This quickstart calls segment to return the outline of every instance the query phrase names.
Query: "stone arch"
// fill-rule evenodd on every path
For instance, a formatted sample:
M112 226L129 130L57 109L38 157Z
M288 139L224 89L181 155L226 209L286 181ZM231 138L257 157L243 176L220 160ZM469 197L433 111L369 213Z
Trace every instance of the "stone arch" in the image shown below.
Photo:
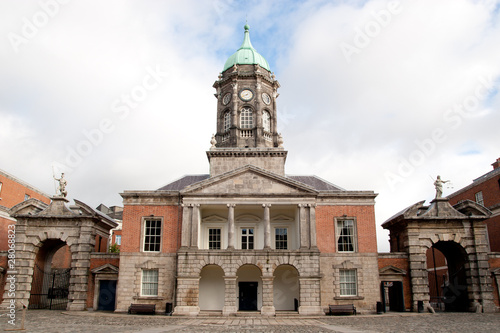
M273 303L276 311L297 311L300 295L299 271L294 266L287 264L281 264L274 269L273 274Z
M435 243L426 253L428 276L429 289L431 304L434 308L442 309L448 311L468 311L471 306L470 301L473 296L470 280L473 273L471 270L471 260L470 255L462 245L451 238L445 238ZM438 275L438 267L440 272Z
M200 272L199 289L199 303L200 310L217 311L222 311L224 306L225 296L225 290L224 271L221 266L213 264L208 264L203 267Z
M68 302L68 297L70 290L71 255L72 253L70 249L64 241L52 234L40 243L33 247L32 255L33 259L29 261L33 271L32 272L30 290L29 307L37 309L52 309L65 310Z
M262 309L263 297L263 288L262 269L257 265L250 263L246 263L239 266L236 272L236 293L238 296L238 309L241 311L256 311Z
M195 274L199 276L200 276L203 269L207 266L212 265L219 266L222 270L225 275L227 275L230 270L229 269L227 264L225 264L221 257L215 256L208 256L200 261L200 262L196 268L196 270Z

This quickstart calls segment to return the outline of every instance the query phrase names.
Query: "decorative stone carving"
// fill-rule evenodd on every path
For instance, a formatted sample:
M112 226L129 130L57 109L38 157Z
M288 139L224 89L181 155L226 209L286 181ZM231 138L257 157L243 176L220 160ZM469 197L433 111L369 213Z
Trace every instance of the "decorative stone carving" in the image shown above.
M283 148L283 145L284 141L282 136L280 132L278 135L278 142L277 140L278 146L279 148Z
M211 145L211 149L216 148L217 140L216 142L215 135L212 135L212 137L210 141Z

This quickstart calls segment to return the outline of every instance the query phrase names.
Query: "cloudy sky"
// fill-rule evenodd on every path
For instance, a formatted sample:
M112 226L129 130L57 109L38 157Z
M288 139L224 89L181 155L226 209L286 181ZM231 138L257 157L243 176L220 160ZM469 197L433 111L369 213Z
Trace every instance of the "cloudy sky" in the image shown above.
M430 200L434 197L433 179L438 175L451 180L454 188L445 188L445 195L467 185L475 178L491 170L491 163L500 156L500 0L356 1L245 1L241 0L101 1L40 0L36 1L1 1L0 9L0 168L51 194L55 193L53 171L67 173L69 197L91 204L121 205L121 190L156 189L186 174L209 173L205 152L215 128L216 101L212 86L227 59L242 43L244 23L248 19L253 46L267 59L281 84L278 126L289 152L286 171L289 175L313 174L349 190L372 190L377 193L376 216L378 226L396 212L420 200ZM379 250L388 251L387 233L378 228Z

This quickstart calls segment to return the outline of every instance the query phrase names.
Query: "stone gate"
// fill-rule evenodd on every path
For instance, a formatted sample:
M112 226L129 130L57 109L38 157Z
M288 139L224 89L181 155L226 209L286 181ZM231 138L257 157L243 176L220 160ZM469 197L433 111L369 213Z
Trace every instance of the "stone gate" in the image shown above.
M424 206L424 201L418 202L397 214L385 222L382 226L390 231L390 238L391 252L406 252L408 256L412 299L412 309L417 312L419 303L431 311L427 265L426 251L432 247L440 249L445 254L450 270L460 270L465 274L462 282L464 291L456 291L457 295L461 292L468 311L478 311L491 312L495 311L488 258L489 249L487 231L485 221L491 214L487 209L480 205L471 201L463 201L452 207L449 203L447 198L435 198L429 206Z
M71 254L71 269L67 310L84 310L86 306L90 262L91 254L94 250L97 236L101 236L104 240L109 237L109 230L117 226L117 223L105 215L98 212L80 201L75 200L75 205L68 208L65 204L69 201L63 197L53 197L49 206L35 199L30 199L11 208L10 215L17 220L15 227L16 234L15 241L15 263L6 273L8 277L15 279L15 292L9 291L9 282L5 286L3 302L2 306L7 306L13 298L27 306L29 305L30 294L34 275L35 260L40 248L45 244L57 244L59 249L63 243L69 247ZM49 254L45 257L50 261L55 251L48 250Z

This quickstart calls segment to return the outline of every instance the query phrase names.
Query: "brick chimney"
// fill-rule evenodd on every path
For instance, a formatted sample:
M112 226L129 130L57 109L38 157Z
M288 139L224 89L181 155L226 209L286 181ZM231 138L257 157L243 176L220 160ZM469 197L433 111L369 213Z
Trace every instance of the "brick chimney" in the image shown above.
M500 158L496 158L498 159L492 164L494 170L495 169L496 169L500 167Z

